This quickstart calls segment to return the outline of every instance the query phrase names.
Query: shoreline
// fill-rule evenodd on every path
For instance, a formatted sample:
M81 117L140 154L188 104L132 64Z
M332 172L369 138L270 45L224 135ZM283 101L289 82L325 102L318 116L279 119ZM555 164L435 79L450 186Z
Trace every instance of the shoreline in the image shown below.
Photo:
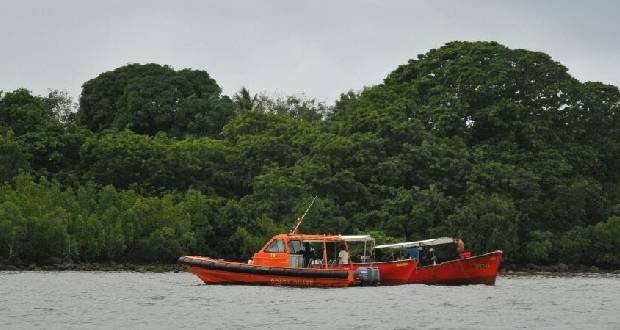
M528 264L522 265L512 264L502 265L498 273L500 275L564 275L587 274L620 274L620 269L614 269L600 268L596 266L578 265L567 264L559 263L560 264L544 265Z
M49 264L45 265L35 264L22 265L0 264L0 271L67 271L100 272L132 272L143 273L150 272L155 273L174 272L176 273L185 271L185 267L180 264L144 264L124 263L120 264L96 263L68 263L64 264Z
M117 272L121 271L142 273L149 272L157 273L170 272L185 272L186 270L184 266L180 264L148 264L126 263L65 263L61 264L24 264L20 265L4 264L0 264L0 271L74 271L95 272L99 271L110 272ZM520 275L571 274L620 274L620 269L607 269L594 266L558 264L548 265L540 265L530 264L522 265L509 264L502 265L498 273L500 275Z

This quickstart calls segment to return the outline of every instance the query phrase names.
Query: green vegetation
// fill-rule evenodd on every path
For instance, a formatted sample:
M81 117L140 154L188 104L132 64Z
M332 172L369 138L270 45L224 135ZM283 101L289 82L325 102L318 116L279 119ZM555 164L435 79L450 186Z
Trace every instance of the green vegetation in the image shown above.
M299 97L275 98L252 94L245 88L229 99L206 71L176 70L155 64L132 64L102 74L84 84L77 112L71 112L71 99L57 90L42 98L22 89L0 94L0 260L6 263L113 262L172 262L180 255L190 253L230 259L246 259L274 233L288 231L314 194L319 196L301 231L325 233L370 233L385 240L415 240L438 236L461 236L473 253L503 249L508 263L564 263L620 268L620 92L617 87L594 82L581 83L569 75L566 68L543 53L510 49L493 42L453 42L422 55L395 69L381 84L345 94L332 107Z

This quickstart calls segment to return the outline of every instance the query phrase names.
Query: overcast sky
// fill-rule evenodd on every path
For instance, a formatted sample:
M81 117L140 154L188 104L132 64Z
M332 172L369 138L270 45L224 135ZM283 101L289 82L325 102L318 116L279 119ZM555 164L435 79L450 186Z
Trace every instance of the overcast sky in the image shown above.
M545 52L568 67L571 74L582 81L591 80L620 85L620 1L413 1L317 1L230 1L110 1L48 1L0 0L0 90L12 90L21 86L43 95L49 88L69 91L75 97L79 96L82 83L104 72L129 63L156 63L208 71L229 96L245 85L253 92L288 94L301 93L331 103L340 93L380 83L387 74L409 59L452 40L496 40L511 48L524 48Z

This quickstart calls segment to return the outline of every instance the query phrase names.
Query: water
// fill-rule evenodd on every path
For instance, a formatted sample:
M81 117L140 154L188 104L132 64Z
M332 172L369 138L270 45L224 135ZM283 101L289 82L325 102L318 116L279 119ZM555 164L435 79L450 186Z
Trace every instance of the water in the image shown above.
M174 328L233 329L582 329L620 329L620 275L585 275L565 277L523 276L500 276L495 287L481 285L454 287L415 285L334 289L231 286L206 286L190 273L69 272L0 272L0 329L170 329Z

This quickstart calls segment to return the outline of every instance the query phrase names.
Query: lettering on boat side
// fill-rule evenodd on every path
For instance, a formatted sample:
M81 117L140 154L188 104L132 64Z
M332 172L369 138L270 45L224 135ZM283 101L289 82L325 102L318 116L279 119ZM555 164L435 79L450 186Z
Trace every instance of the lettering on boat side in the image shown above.
M407 263L399 263L394 266L398 267L402 267L407 266Z
M482 270L482 269L486 269L488 268L488 264L484 263L472 263L471 265L475 268Z
M314 283L314 281L310 279L305 280L291 279L287 279L274 278L270 279L270 282L275 285L286 285L284 284L291 285L307 286L315 284Z

